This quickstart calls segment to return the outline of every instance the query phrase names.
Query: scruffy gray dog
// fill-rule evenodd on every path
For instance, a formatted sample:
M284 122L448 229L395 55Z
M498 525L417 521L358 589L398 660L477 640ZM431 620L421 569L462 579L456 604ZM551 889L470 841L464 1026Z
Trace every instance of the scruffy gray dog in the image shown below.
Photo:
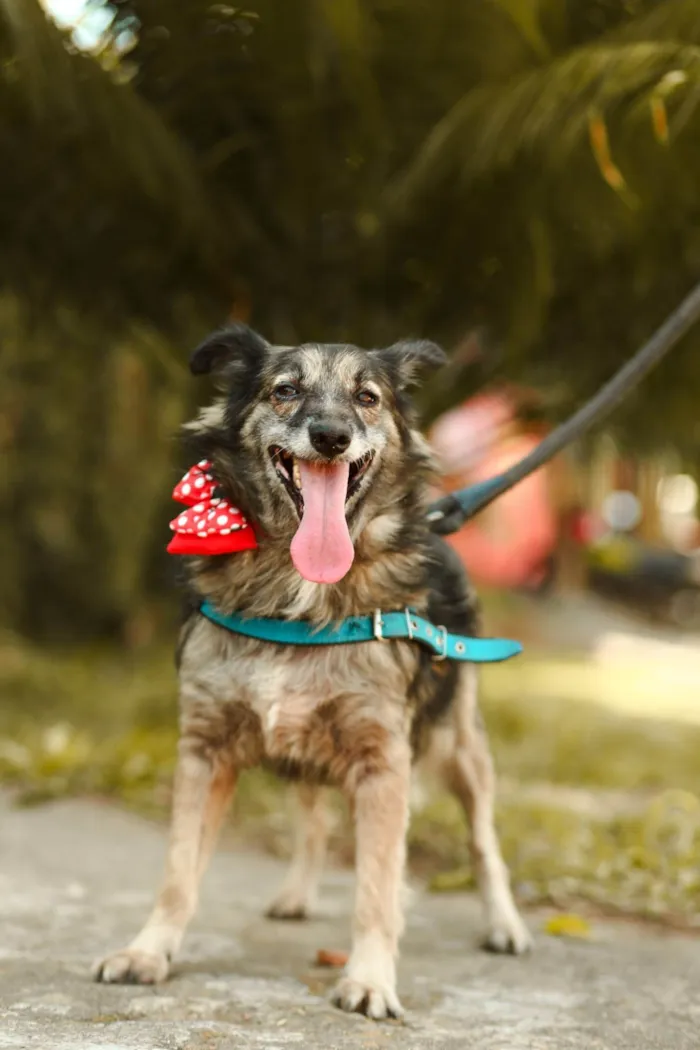
M349 800L356 825L356 893L351 956L332 997L339 1007L380 1019L403 1013L396 991L396 963L403 922L401 901L412 763L429 758L463 805L472 829L472 853L485 910L487 948L520 954L531 942L513 901L493 821L494 777L487 739L478 714L476 666L440 660L415 641L374 639L349 645L280 645L230 632L199 612L205 599L223 613L327 625L380 610L409 610L460 635L478 635L478 610L457 557L425 524L426 491L434 470L430 449L417 429L407 391L423 371L443 364L444 353L432 343L417 341L369 351L346 345L273 346L241 324L212 335L191 356L194 374L212 373L224 394L185 428L198 458L206 458L222 494L256 524L258 548L226 556L194 557L186 563L192 603L182 630L178 656L181 728L169 851L164 882L149 920L130 946L100 962L95 974L100 981L148 983L164 980L196 906L199 884L240 771L261 764L297 782L302 820L291 870L269 914L278 918L303 917L312 902L325 850L324 784L340 788Z

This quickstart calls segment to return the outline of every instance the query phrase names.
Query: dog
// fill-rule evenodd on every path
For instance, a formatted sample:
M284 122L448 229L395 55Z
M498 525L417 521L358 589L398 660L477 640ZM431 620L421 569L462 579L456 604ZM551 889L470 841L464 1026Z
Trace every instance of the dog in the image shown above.
M340 788L348 798L356 829L356 893L351 954L332 997L337 1006L378 1020L403 1014L396 988L396 965L402 925L402 892L412 764L430 758L464 808L471 827L471 850L486 920L485 947L518 955L530 947L530 936L515 906L494 825L494 774L487 739L477 706L477 670L474 664L440 661L414 640L374 640L348 645L282 645L230 632L198 611L203 599L225 614L306 622L321 627L378 610L410 609L448 630L472 636L479 632L479 610L457 556L426 524L427 494L437 465L417 425L409 391L423 374L445 362L444 351L428 341L406 341L375 351L347 345L272 346L246 326L236 324L209 337L192 353L191 372L212 375L221 395L184 429L194 454L208 462L219 491L255 524L260 540L256 549L225 556L191 557L186 566L192 604L181 631L178 652L181 727L166 874L152 914L131 945L97 964L96 979L109 983L163 982L197 904L198 888L241 770L262 765L297 783L302 818L290 872L269 914L278 918L304 917L313 901L328 834L323 801L324 785Z

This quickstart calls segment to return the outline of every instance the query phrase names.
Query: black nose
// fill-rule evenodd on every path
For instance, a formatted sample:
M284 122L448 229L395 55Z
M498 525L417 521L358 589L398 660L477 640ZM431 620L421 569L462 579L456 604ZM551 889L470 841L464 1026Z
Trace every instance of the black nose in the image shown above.
M345 451L351 443L352 435L347 425L337 421L313 422L309 427L309 435L311 443L316 451L327 457L335 456Z

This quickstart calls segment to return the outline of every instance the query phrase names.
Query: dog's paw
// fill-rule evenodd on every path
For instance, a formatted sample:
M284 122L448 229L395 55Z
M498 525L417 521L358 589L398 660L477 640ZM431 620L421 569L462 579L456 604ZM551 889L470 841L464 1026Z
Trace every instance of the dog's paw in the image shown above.
M97 963L93 969L93 977L98 983L143 984L148 985L161 983L167 978L169 970L169 958L163 953L153 954L131 949L126 949L112 955Z
M388 986L352 978L346 975L337 984L332 994L332 1000L335 1005L347 1012L359 1012L374 1020L397 1019L403 1017L404 1011L394 989Z
M532 950L533 941L530 933L517 912L513 912L513 914L492 922L482 944L483 950L494 953L520 955Z
M287 892L283 890L275 900L271 903L266 912L267 917L275 920L298 921L306 920L309 916L309 903L305 895L294 892Z

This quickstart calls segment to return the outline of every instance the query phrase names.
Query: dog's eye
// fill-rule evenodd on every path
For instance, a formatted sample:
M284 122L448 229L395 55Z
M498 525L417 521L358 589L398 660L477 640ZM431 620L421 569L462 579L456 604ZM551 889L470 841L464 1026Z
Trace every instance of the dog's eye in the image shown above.
M273 396L280 401L288 401L297 397L299 392L297 387L292 383L281 383L273 389Z
M362 406L370 406L376 404L378 401L378 396L368 389L362 389L356 395L356 399Z

